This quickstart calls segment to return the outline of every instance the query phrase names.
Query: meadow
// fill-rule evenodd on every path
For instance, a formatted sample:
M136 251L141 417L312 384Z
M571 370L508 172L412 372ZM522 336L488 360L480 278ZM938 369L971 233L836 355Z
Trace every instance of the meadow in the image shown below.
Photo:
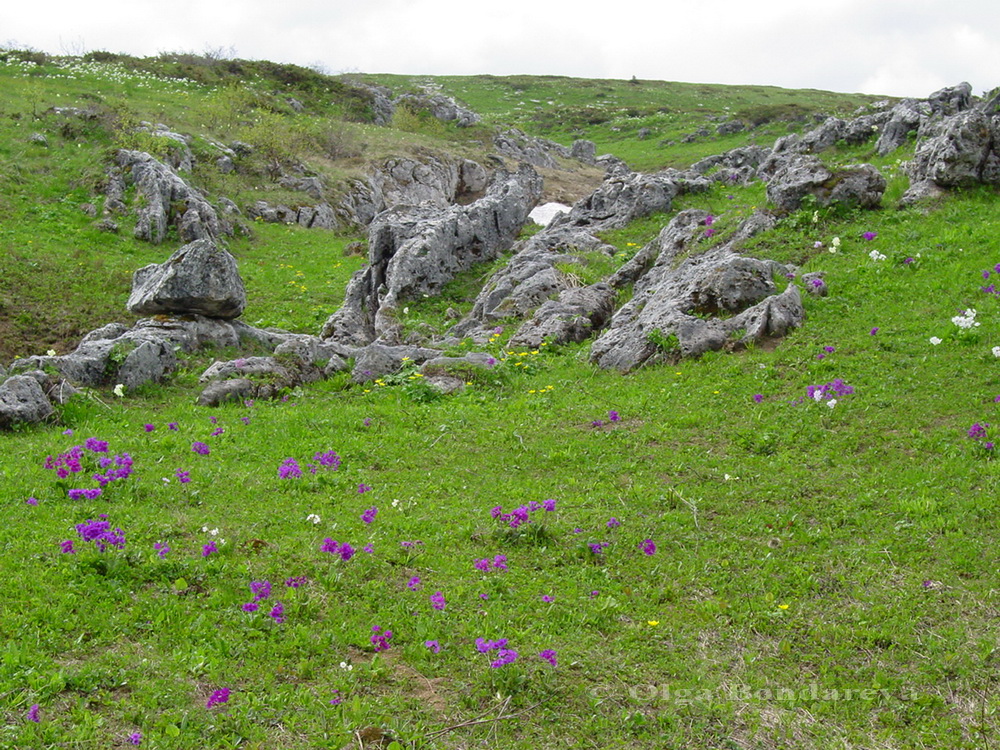
M824 273L828 296L804 295L808 321L783 341L619 374L590 365L587 344L522 350L505 345L515 327L504 325L488 346L498 365L453 396L438 395L412 368L376 383L354 384L346 374L261 402L197 408L198 375L225 351L190 354L174 378L121 399L109 388L90 391L61 408L56 422L0 435L6 526L0 534L0 566L8 583L0 604L0 746L16 748L532 748L565 746L601 748L989 748L1000 730L997 655L997 426L1000 422L1000 310L997 194L987 187L955 192L937 203L900 210L894 205L907 183L897 163L913 150L877 160L868 144L823 154L830 163L871 160L891 181L881 211L801 210L747 243L744 251ZM97 231L76 206L89 198L114 129L59 136L52 118L34 121L28 112L80 94L74 80L21 74L9 62L0 75L7 97L0 126L0 242L5 260L0 289L0 340L5 358L67 346L88 328L123 319L131 271L173 251ZM363 259L342 254L352 237L282 226L262 226L232 243L249 291L247 322L315 333ZM198 110L176 98L214 100L217 83L177 83L160 76L148 84L104 82L140 114L154 104L171 124ZM766 200L761 187L720 186L677 204L715 214L718 242ZM624 261L671 219L658 214L606 235ZM449 306L468 307L484 268L446 289ZM488 114L492 81L463 80L464 97ZM414 320L444 326L443 305L428 299L409 308ZM52 127L48 152L24 142L32 127ZM749 88L728 107L764 106L769 99ZM558 86L585 98L594 86L563 79ZM469 136L448 131L440 139L467 148ZM646 142L631 139L622 153L638 153ZM648 149L638 163L667 163Z

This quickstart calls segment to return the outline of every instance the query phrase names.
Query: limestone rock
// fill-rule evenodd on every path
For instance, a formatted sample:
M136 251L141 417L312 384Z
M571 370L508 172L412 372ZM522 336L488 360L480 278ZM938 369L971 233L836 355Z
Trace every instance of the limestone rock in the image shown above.
M344 305L326 321L321 336L355 346L362 346L380 338L389 343L398 342L398 327L395 321L396 308L405 300L436 293L459 272L495 257L510 246L541 193L541 178L526 164L515 174L499 173L484 197L466 206L454 206L444 209L401 206L381 213L370 227L368 244L369 266L354 275L347 288Z
M530 319L524 322L510 340L510 345L535 348L546 342L558 345L586 340L604 327L610 319L614 310L615 290L606 283L598 283L588 287L567 289L559 293L558 299L544 302L534 313Z
M878 208L886 186L886 180L875 167L866 164L848 166L834 174L814 155L795 155L787 159L777 170L767 183L767 197L780 211L797 211L806 196L812 196L820 206L828 206L834 203L865 208Z
M183 241L218 238L232 232L221 223L215 210L199 192L190 186L170 167L144 152L121 150L116 154L116 163L120 173L109 180L107 208L113 210L124 208L124 181L133 183L141 200L136 210L137 219L134 233L137 238L158 244L164 240L169 226L176 226Z
M0 429L9 429L19 423L36 423L46 420L54 414L54 410L42 387L35 378L25 375L16 375L6 379L0 386Z
M215 318L232 319L240 316L246 304L246 292L233 256L210 241L203 239L188 244L175 251L165 263L148 265L134 273L132 291L127 303L127 309L132 313L144 315L169 314L197 314Z

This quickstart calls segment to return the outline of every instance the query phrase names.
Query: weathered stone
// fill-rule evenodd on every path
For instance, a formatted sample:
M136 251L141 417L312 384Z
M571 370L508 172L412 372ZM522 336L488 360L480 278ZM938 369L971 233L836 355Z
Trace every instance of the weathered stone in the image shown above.
M241 314L246 304L246 292L234 258L227 252L205 238L186 245L174 252L166 262L147 266L134 272L132 291L127 303L127 309L134 314L198 314L216 318L233 319Z
M25 375L16 375L6 379L0 386L0 429L9 429L19 423L37 423L50 418L54 413L54 409L38 381L32 377Z
M586 287L568 289L560 292L558 299L544 302L534 313L530 319L524 322L510 340L510 345L535 348L546 342L557 345L584 341L603 328L610 319L614 309L615 289L603 282Z
M368 382L398 372L408 362L418 365L441 355L439 350L429 349L413 346L386 346L378 343L374 343L356 350L354 367L352 371L352 379L358 383Z
M733 251L731 243L712 247L702 253L694 252L704 212L690 210L681 213L662 231L657 243L660 252L652 266L648 266L651 249L641 266L650 268L636 280L633 297L614 314L609 328L593 344L590 358L600 366L628 371L645 364L681 356L694 356L735 343L745 344L762 337L782 335L791 327L801 324L803 317L797 291L786 291L779 296L774 280L789 270L774 262L741 256Z
M403 94L395 98L393 103L397 108L404 105L416 111L427 111L435 118L444 122L455 122L458 127L469 127L480 122L481 118L478 114L458 103L455 99L432 91L421 94Z
M499 153L521 162L526 162L536 167L552 169L560 168L556 157L570 157L571 151L562 145L546 139L530 136L517 129L511 129L497 133L494 137L494 146Z
M259 385L246 378L236 378L232 379L212 381L204 388L197 401L199 406L215 407L225 403L234 402L242 402L259 396Z
M584 139L573 140L570 150L570 154L571 158L578 160L587 164L596 164L596 144L592 141Z
M517 174L500 173L485 196L472 204L439 209L428 207L397 207L380 214L369 230L369 266L353 276L347 288L344 305L326 321L321 336L361 347L379 338L393 343L399 340L396 310L401 301L436 293L459 272L493 259L510 246L541 193L541 178L525 164Z
M214 209L202 195L179 177L173 169L144 152L120 150L115 157L123 178L135 184L141 203L136 210L137 219L134 233L136 237L157 244L164 240L168 228L172 223L178 227L182 239L186 241L203 238L217 238L230 231L220 222ZM110 180L108 190L107 206L123 206L124 187Z
M922 119L930 113L930 107L925 103L920 103L913 99L904 99L893 107L889 115L888 121L882 126L882 130L876 145L876 151L880 156L884 156L902 146L910 136L911 133L916 134Z
M957 85L943 88L929 95L928 103L933 113L948 116L967 110L972 106L972 86L967 82L963 82Z
M769 181L767 187L767 198L781 211L798 211L805 196L812 196L820 207L836 204L866 208L878 208L886 186L886 181L879 171L871 165L852 165L844 168L835 174L829 171L817 157L808 155L795 155L785 160Z
M978 110L967 110L943 120L928 129L927 136L918 143L914 157L909 164L908 171L912 183L930 181L941 187L961 187L983 182L990 157L997 148L994 144L1000 143L1000 123Z

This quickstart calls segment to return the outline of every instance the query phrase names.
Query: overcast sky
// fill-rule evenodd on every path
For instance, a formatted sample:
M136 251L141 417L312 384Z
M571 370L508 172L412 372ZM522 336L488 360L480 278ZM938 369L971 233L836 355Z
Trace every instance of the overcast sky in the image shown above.
M620 0L600 3L577 0L297 0L127 0L49 0L40 5L4 0L0 15L0 43L15 43L57 54L101 50L147 56L170 51L232 50L237 57L295 63L331 72L369 72L417 74L546 74L578 77L651 79L706 83L755 84L901 96L923 97L944 86L968 81L977 95L1000 84L1000 3L995 0L697 0Z

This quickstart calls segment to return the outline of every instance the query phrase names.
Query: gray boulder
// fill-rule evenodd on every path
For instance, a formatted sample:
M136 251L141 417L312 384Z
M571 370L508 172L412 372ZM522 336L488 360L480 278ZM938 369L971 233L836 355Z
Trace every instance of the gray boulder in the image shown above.
M15 425L21 423L37 423L50 418L54 413L53 407L39 382L33 377L26 375L16 375L6 379L0 386L0 429L10 429Z
M443 354L438 350L406 345L388 346L378 343L373 343L356 350L354 367L352 371L352 380L357 383L369 382L398 372L408 364L419 365L439 357Z
M499 173L485 196L469 205L444 208L400 206L380 214L370 227L368 245L369 265L354 275L347 288L344 305L326 321L321 336L347 344L361 347L380 338L387 342L398 342L399 328L395 318L398 305L405 300L438 293L456 274L482 262L492 260L510 246L541 194L541 178L529 165L524 165L516 174Z
M886 186L886 180L875 167L865 164L847 166L834 174L814 155L796 155L786 159L767 183L767 197L780 211L794 211L799 209L805 196L812 196L820 207L837 204L867 208L878 208Z
M967 82L963 82L957 85L943 88L931 94L928 98L928 103L933 113L948 116L967 110L972 106L972 86Z
M481 121L481 117L477 113L459 104L454 98L430 91L422 94L403 94L395 98L393 103L396 107L407 106L416 111L427 111L435 118L444 122L454 122L459 127L469 127Z
M215 318L232 319L240 316L246 304L246 292L234 258L227 252L206 238L188 244L175 251L165 263L148 265L134 273L132 291L126 306L130 312L141 315L174 314L197 314Z
M232 232L221 223L215 210L199 192L190 186L170 167L144 152L121 150L116 155L117 172L110 175L105 209L115 211L124 209L124 189L127 182L136 186L136 223L134 234L137 238L158 244L164 240L169 226L177 227L181 239L188 242L198 239L215 239Z
M782 335L802 322L804 315L797 289L793 287L780 293L774 280L788 272L788 268L774 262L741 256L733 250L731 242L697 254L694 245L699 234L705 212L690 210L680 213L662 232L656 243L660 251L654 263L635 283L633 298L615 313L608 330L594 341L590 359L602 367L628 371L645 364L685 356L697 356L708 351Z
M928 105L913 99L905 99L893 107L889 114L889 120L883 125L879 138L876 143L876 151L881 156L887 155L904 144L911 134L916 134L922 120L931 113Z
M560 168L556 157L567 157L571 156L571 151L565 147L552 141L528 135L516 129L499 132L494 136L494 145L498 152L503 155L521 162L526 162L536 167L551 169Z
M925 128L926 136L921 139L907 170L912 183L917 184L929 181L940 187L961 187L983 182L991 182L997 160L997 150L1000 143L1000 122L978 110L972 109L961 112Z
M595 164L597 156L596 151L596 144L590 140L578 139L573 142L570 149L570 157L587 164Z
M587 287L567 289L559 293L558 299L546 301L537 309L529 320L525 321L510 339L511 346L536 348L544 342L558 345L585 341L606 326L613 313L616 290L608 284L602 282Z

